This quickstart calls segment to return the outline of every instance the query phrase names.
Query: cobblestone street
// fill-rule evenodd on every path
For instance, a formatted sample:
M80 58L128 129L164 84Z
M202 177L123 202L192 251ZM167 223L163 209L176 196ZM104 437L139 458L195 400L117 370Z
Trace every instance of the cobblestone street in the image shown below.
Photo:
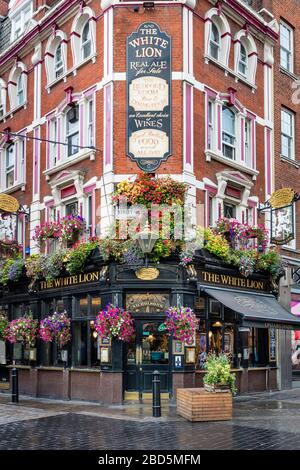
M141 450L239 449L250 450L275 450L279 449L300 450L300 388L289 391L259 394L234 398L234 421L212 423L191 423L176 415L176 408L172 405L163 407L162 418L152 418L150 404L104 407L91 403L69 402L29 399L21 396L19 405L9 403L10 397L4 394L0 395L0 450L18 449L23 450L51 449L116 450L136 449Z

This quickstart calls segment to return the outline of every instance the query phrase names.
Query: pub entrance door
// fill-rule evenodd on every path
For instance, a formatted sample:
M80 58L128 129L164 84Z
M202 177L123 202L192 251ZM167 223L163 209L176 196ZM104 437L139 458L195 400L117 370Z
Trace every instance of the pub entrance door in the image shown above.
M134 341L127 346L125 361L126 361L125 370L125 398L137 398L141 401L152 392L152 375L154 370L158 370L160 373L161 392L169 395L172 386L171 361L171 346L170 336L165 329L163 319L156 319L146 320L135 320L136 333Z

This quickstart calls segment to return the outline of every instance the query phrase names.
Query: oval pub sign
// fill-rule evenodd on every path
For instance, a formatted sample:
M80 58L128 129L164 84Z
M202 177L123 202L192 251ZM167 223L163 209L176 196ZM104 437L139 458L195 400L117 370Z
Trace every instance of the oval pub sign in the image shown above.
M127 38L127 59L126 63L127 79L127 154L143 171L151 172L157 169L161 163L171 155L171 84L171 38L166 33L161 31L158 25L154 23L144 23Z

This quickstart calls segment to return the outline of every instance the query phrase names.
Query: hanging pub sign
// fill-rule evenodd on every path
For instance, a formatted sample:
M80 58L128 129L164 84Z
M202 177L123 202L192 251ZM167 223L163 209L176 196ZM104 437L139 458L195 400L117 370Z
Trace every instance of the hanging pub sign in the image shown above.
M0 212L11 213L16 213L19 209L20 206L18 201L17 200L17 199L12 196L4 194L0 194Z
M295 191L291 188L284 188L273 193L268 202L271 208L271 244L282 245L286 244L294 239L294 203L296 199Z
M166 160L171 154L171 72L171 37L162 31L156 23L147 22L140 25L137 31L132 33L127 39L127 59L126 63L127 79L127 134L126 138L127 154L143 171L152 172L160 166L161 162Z

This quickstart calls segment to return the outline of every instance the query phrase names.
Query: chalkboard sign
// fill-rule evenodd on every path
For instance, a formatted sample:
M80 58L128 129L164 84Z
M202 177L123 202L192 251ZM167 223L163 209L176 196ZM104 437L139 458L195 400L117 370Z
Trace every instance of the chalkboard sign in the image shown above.
M269 331L269 361L271 362L275 362L276 360L276 329L272 328L270 328Z
M161 31L157 23L147 22L140 25L137 31L132 33L127 39L127 58L126 62L127 78L127 154L143 171L152 172L160 166L161 162L167 159L171 154L171 87L172 83L171 54L171 39L166 33Z

